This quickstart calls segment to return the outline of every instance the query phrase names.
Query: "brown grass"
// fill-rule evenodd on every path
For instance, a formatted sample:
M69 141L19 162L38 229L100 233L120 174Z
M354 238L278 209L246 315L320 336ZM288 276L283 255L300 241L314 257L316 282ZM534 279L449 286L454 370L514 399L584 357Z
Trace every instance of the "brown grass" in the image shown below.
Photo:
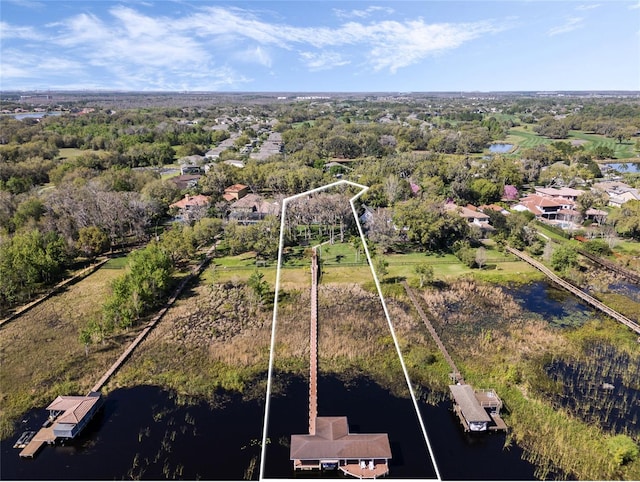
M0 380L2 388L0 411L1 434L5 436L11 433L14 421L27 409L46 405L60 394L85 394L119 354L124 344L134 336L134 332L108 340L105 344L90 347L90 357L85 357L84 347L79 340L79 331L91 317L100 315L101 304L95 300L103 300L108 293L111 281L122 272L118 269L102 269L71 286L2 327L0 334L2 365Z

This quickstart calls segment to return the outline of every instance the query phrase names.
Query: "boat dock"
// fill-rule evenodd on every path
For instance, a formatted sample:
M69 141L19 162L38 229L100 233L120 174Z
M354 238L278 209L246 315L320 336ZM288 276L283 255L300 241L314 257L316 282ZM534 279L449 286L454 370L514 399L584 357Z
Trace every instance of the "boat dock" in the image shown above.
M45 444L54 444L57 438L53 432L53 426L51 425L46 427L42 427L33 437L29 443L22 450L19 455L23 458L33 458Z
M419 302L413 290L406 281L402 281L405 290L420 317L452 370L451 379L457 384L449 386L454 403L454 410L465 430L476 432L489 430L494 431L507 431L507 426L499 414L502 407L502 402L494 390L474 390L470 385L466 384L463 377Z
M419 303L417 298L414 292L406 281L402 280L402 284L420 317L449 365L452 371L451 377L457 384L464 384L464 380L460 372L457 368L454 362L429 319Z
M506 431L507 427L500 415L500 410L502 407L502 402L494 390L475 390L469 385L449 385L454 405L454 410L466 432L502 431Z
M350 434L348 420L345 416L318 417L317 392L318 360L318 289L319 275L317 246L312 249L311 272L310 361L309 392L309 434L291 435L290 456L295 471L321 470L339 470L346 475L358 478L373 479L389 474L389 461L392 457L388 434Z
M318 326L318 281L319 277L318 268L317 250L315 246L312 253L311 274L311 303L310 340L310 365L309 388L309 434L316 434L317 404L317 364L318 358L317 351L318 345L317 340L318 336L317 332Z

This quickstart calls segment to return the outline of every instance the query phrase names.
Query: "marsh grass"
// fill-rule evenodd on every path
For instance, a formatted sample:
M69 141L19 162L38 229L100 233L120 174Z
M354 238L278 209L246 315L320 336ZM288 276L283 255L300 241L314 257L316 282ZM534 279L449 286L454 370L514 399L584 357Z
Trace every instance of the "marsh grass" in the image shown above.
M628 354L630 360L637 360L638 352L637 343L630 332L612 321L593 319L581 327L570 330L555 328L539 318L524 312L510 296L497 287L483 286L472 280L461 280L424 291L424 303L441 322L436 324L436 328L466 380L477 388L494 387L505 403L507 424L510 428L510 440L524 448L526 459L537 465L537 477L559 476L587 480L601 480L614 479L637 480L640 473L640 463L636 461L623 466L615 464L607 448L608 431L565 408L555 401L557 397L562 397L565 387L559 379L549 376L548 367L560 360L584 360L591 357L595 368L597 362L588 348L607 341ZM623 397L619 408L623 410L633 400ZM604 413L615 414L605 402ZM581 404L582 409L589 410L587 404ZM635 426L631 418L625 422ZM638 365L628 364L636 369Z

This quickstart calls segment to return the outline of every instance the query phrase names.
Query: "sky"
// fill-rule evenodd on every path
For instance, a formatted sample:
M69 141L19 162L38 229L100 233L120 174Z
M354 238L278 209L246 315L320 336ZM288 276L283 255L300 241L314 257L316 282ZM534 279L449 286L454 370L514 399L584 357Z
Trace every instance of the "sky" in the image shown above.
M359 92L640 90L640 0L557 1L553 0L497 0L335 1L291 0L287 1L123 0L119 1L79 0L0 0L0 90L210 91L263 92Z

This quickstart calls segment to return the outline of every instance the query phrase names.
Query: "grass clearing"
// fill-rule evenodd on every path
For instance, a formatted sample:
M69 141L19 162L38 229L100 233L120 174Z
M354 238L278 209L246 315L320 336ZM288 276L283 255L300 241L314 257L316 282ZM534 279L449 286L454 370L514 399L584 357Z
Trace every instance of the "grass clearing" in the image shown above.
M587 133L583 131L571 130L567 139L552 139L541 136L537 134L532 130L526 129L524 125L509 130L504 142L514 144L524 149L531 148L544 144L550 144L557 141L564 142L570 142L573 140L587 141L583 144L585 150L589 151L599 147L606 147L611 149L614 153L615 159L629 159L638 157L634 149L635 144L629 141L621 143L614 139L602 135Z
M98 153L102 151L85 150L76 148L59 148L58 158L69 160L72 161L79 157L86 155L88 153Z
M0 373L0 385L12 390L4 390L0 398L0 436L5 437L11 433L15 419L30 408L41 408L49 404L57 395L85 394L119 354L123 345L136 335L135 331L108 340L105 344L91 347L89 357L85 357L84 348L78 338L80 328L84 326L89 318L99 316L102 305L95 300L102 300L108 295L111 282L124 271L120 268L105 269L103 268L72 285L4 326L0 331L0 341L2 345L2 369Z

